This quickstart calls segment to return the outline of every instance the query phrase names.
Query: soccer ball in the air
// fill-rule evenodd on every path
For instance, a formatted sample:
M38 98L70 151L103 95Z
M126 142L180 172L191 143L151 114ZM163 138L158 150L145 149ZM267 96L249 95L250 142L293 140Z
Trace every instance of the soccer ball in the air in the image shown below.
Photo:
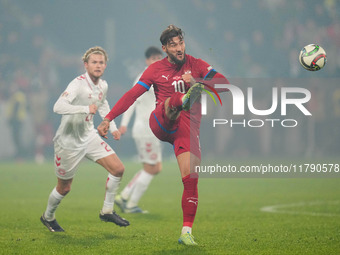
M306 69L310 71L317 71L323 68L327 61L326 54L325 50L320 46L315 44L311 44L306 46L301 50L299 57L300 64Z

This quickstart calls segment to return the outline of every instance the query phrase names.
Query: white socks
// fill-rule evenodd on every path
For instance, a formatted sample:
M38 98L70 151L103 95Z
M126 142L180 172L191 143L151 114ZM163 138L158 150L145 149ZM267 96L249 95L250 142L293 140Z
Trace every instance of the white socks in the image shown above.
M187 226L183 226L181 235L188 233L191 234L192 232L192 228Z
M48 201L48 204L46 210L44 214L45 218L47 221L51 221L55 219L55 212L58 206L61 201L65 196L62 195L54 188L50 194Z
M106 190L104 204L102 209L102 213L105 214L112 213L114 204L114 198L117 191L118 190L121 179L121 177L116 177L110 174L109 173L108 178L106 184Z
M121 194L122 198L129 201L127 203L127 208L131 208L137 206L141 198L147 189L150 183L154 177L154 175L148 173L143 169L138 172L124 189Z
M143 170L142 168L142 170L138 171L131 180L125 187L121 193L121 196L124 200L128 200L134 188L138 178L139 178L140 175Z

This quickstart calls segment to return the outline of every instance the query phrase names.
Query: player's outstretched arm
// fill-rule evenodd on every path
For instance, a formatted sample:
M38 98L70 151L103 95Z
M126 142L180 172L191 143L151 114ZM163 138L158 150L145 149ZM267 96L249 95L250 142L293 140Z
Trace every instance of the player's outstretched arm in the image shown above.
M138 85L139 86L135 86L125 93L122 97L114 106L101 123L97 128L99 134L104 137L107 138L107 134L109 129L110 122L115 118L120 115L124 112L135 102L137 98L147 91L145 87Z
M226 77L220 73L216 72L213 68L203 79L198 80L198 82L205 84L214 88L215 86L215 84L230 84L230 83ZM215 90L219 93L223 92L227 92L230 90L223 88L219 88ZM206 89L207 89L211 90L207 87Z
M114 106L111 110L106 116L105 118L110 120L111 121L123 113L135 102L137 98L147 91L148 90L144 87L140 85L136 85L123 95Z

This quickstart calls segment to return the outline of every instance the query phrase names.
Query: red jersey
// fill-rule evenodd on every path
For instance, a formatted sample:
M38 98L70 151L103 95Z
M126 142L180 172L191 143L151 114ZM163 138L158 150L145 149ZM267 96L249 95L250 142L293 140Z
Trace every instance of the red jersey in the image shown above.
M156 104L158 104L165 101L165 99L171 97L176 92L180 92L184 94L188 91L190 84L185 83L182 78L182 75L190 72L194 79L199 80L207 80L206 78L218 77L223 79L227 83L229 83L227 79L222 75L216 72L209 64L202 60L198 59L186 54L186 62L181 66L169 62L167 57L150 65L144 72L137 84L124 95L116 104L106 118L112 120L127 110L137 98L152 87L153 85L156 98ZM201 104L197 100L189 111L182 111L181 115L188 121L191 121L199 126L201 117Z
M212 68L209 64L204 61L200 59L195 58L189 55L186 55L186 60L184 64L179 68L179 66L175 64L170 63L167 57L150 65L144 72L139 81L138 84L150 86L153 85L156 98L156 104L163 102L168 98L172 96L174 92L180 92L184 94L187 92L190 87L190 84L185 83L182 78L183 74L191 73L194 79L204 78L207 74ZM191 115L192 120L196 122L196 123L200 121L201 115L201 104L198 102L193 105L190 111L187 112L183 111L182 114L190 116Z

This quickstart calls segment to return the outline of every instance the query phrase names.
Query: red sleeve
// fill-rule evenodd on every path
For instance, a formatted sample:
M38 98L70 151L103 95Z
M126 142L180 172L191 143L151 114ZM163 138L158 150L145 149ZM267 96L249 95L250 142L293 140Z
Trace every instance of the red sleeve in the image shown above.
M127 92L121 97L111 110L106 116L105 118L109 119L111 121L126 111L136 100L136 99L149 89L139 82L134 86Z
M143 73L139 80L139 82L143 83L143 87L145 85L149 87L154 83L153 77L154 77L157 71L156 71L154 63L147 67L147 68Z
M212 72L216 72L213 74L213 78L208 78L206 77L203 79L199 81L210 86L214 87L215 84L230 84L230 83L226 77L225 77L221 74L217 72L213 69L211 69ZM226 92L230 90L226 88L225 88L216 88L216 91L219 92ZM210 73L206 74L209 75L209 74Z
M200 75L201 79L196 79L197 82L201 82L213 87L214 87L215 84L230 84L230 83L226 77L219 73L210 65L206 62L200 59L199 58L197 62ZM215 90L218 92L224 92L229 91L228 89L224 89L220 88Z

